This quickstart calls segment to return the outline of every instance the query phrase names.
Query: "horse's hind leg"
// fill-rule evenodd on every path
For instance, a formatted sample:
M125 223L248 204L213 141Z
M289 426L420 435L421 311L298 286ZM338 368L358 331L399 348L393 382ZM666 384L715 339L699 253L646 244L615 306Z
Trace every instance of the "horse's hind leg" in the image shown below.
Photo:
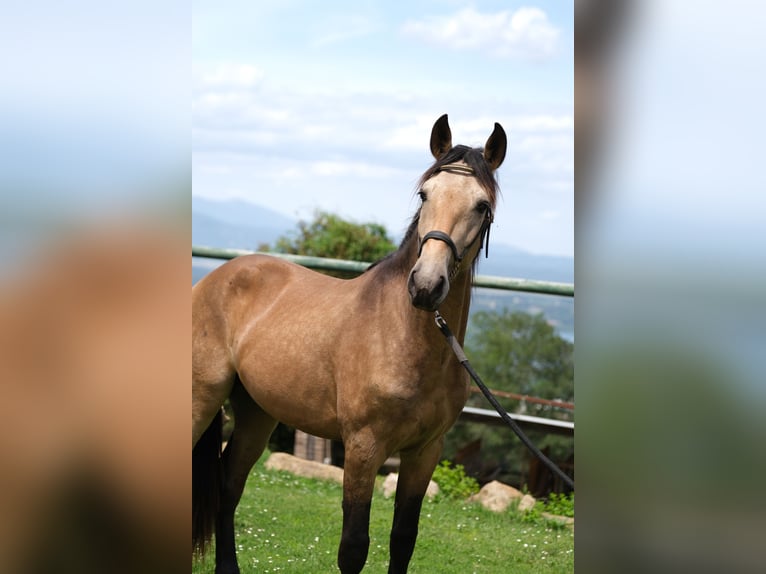
M214 344L213 329L199 322L193 322L192 366L192 551L199 555L204 554L214 533L218 510L221 485L221 407L229 394L236 376L229 357L221 345Z
M418 526L422 503L427 487L442 451L443 440L437 440L420 449L401 452L401 463L396 492L394 517L390 540L390 553L389 574L402 574L407 572L408 565L413 553L418 533Z
M192 288L192 445L194 446L208 427L230 394L237 375L230 344L231 330L228 313L224 308L224 294L215 281L209 282L207 276Z
M234 523L234 513L242 495L249 472L262 453L278 421L268 415L254 402L240 383L236 383L231 392L230 401L234 414L234 431L223 453L224 479L216 528L216 574L238 574L239 570L236 557Z

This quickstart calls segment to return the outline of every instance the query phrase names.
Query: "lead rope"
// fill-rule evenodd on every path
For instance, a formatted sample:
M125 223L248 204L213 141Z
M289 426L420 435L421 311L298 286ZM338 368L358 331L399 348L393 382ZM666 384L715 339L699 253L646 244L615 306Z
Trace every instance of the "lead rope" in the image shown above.
M449 328L445 320L437 310L435 314L436 324L446 339L458 359L482 392L501 417L511 428L525 446L555 474L559 476L564 482L568 486L574 491L574 481L559 468L538 449L499 403L496 398L486 386L472 367L462 348Z

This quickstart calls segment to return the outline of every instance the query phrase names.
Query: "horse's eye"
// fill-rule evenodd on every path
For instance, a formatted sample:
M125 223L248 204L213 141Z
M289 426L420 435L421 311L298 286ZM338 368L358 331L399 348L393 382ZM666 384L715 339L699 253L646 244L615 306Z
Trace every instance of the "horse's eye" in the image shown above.
M420 190L418 193L418 195L422 202L425 202L427 199L427 195L424 190Z
M476 211L481 214L484 215L490 210L490 206L488 202L484 201L481 201L476 207Z

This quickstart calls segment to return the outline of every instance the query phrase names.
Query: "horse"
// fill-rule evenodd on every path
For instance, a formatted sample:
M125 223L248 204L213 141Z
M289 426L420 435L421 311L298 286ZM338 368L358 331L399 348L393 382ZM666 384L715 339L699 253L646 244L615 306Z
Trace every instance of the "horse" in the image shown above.
M463 343L469 312L472 279L481 247L487 238L499 191L495 172L505 158L507 138L498 122L482 149L453 144L447 113L433 124L429 145L435 161L418 180L419 206L398 249L352 280L330 277L268 255L258 254L237 257L203 277L192 289L192 335L193 555L202 555L215 533L216 574L239 573L235 548L234 517L249 471L262 453L278 421L320 437L342 442L345 449L341 537L336 562L342 574L361 572L368 556L370 511L376 473L390 455L399 452L400 469L389 548L389 573L406 573L416 542L420 513L425 491L442 451L444 435L456 421L468 397L469 379L434 323L435 310L454 326L457 339ZM228 397L234 413L234 431L221 454L221 407Z

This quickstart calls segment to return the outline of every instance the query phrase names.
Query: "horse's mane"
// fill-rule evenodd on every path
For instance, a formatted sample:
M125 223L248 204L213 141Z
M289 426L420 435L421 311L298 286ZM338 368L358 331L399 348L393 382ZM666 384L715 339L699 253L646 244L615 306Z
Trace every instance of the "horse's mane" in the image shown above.
M417 190L420 190L426 181L437 174L444 166L461 161L473 169L475 178L488 195L491 207L493 211L499 194L499 185L493 172L484 157L482 148L473 148L462 145L457 145L430 166L419 179L417 185ZM417 209L397 250L372 264L367 271L380 267L380 271L389 274L407 273L412 260L410 251L417 248L417 230L421 208Z

